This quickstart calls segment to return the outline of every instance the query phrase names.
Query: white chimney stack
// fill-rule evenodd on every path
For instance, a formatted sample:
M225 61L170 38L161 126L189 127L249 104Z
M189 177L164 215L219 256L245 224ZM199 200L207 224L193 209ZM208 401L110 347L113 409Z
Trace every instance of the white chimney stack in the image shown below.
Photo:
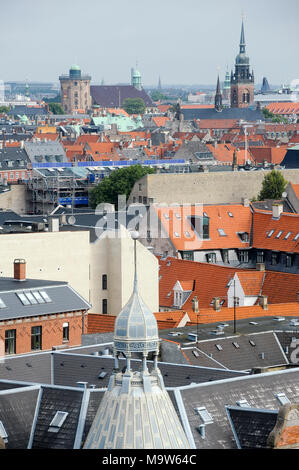
M275 219L279 219L281 214L283 211L283 204L277 203L276 203L272 205L272 218Z

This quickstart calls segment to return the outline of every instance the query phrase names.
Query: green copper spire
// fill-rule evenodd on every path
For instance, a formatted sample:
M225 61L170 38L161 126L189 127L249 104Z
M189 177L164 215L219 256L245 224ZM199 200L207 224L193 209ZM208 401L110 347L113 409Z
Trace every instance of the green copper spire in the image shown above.
M242 20L241 34L240 41L240 53L245 53L245 46L246 46L245 42L244 25L243 18Z

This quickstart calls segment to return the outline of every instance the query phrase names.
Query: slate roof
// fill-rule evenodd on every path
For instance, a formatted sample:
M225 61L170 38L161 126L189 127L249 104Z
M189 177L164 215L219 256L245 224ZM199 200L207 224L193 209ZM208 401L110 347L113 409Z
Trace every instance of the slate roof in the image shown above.
M6 445L6 449L21 449L27 448L34 416L36 403L39 391L37 386L27 388L27 387L4 391L0 391L0 421L2 421L8 436L8 441Z
M245 108L225 108L220 112L216 111L215 108L200 108L186 109L182 108L181 111L183 115L185 120L202 119L216 119L214 120L238 119L236 120L242 119L246 121L259 121L257 120L265 121L264 117L261 111L257 109Z
M56 352L54 355L54 383L57 385L69 386L76 387L78 381L88 382L89 386L94 385L98 388L107 387L110 375L114 366L114 359L100 356L93 356ZM229 377L235 377L244 374L241 372L224 370L212 368L199 367L188 365L181 365L164 363L160 362L159 365L164 381L166 387L180 386L193 383L197 383ZM137 360L132 360L132 370L140 370L141 362ZM99 374L106 371L107 375L103 378L98 378ZM120 359L120 368L125 367L125 361Z
M1 168L0 166L1 171L8 171L17 169L19 170L23 170L27 169L27 164L31 162L24 149L17 147L6 147L1 149L0 150L0 158Z
M275 395L277 393L285 393L288 399L292 402L297 402L299 399L299 371L297 367L292 369L261 374L248 375L244 377L200 384L186 387L181 387L180 392L196 447L200 449L208 448L213 449L220 449L237 448L233 433L231 429L225 406L236 406L236 401L246 398L251 408L262 408L268 410L278 410L280 404ZM194 409L198 407L205 407L212 417L213 422L206 425L206 432L205 439L202 438L197 429L203 422L198 414Z
M153 104L150 98L143 88L140 92L134 86L130 85L112 85L108 86L104 85L97 86L97 85L90 86L90 91L92 98L94 104L104 107L111 108L117 108L121 107L125 99L130 98L141 98L144 102L147 107L152 107Z
M48 115L47 109L43 107L39 107L20 105L15 105L9 110L7 114L15 116L20 115L24 115L32 117L37 116L41 116Z
M57 141L51 141L49 142L42 141L38 142L24 142L24 148L32 164L33 163L48 163L52 162L57 163L62 162L66 162L68 161L63 147L61 143Z
M34 429L31 449L71 449L73 448L77 430L83 395L82 391L77 390L50 388L52 387L42 387L41 399L39 403L38 417ZM49 426L57 411L67 412L68 414L59 432L48 432Z
M21 318L72 311L88 310L91 306L69 286L66 283L53 281L36 280L30 279L19 282L11 278L0 278L0 296L6 307L0 309L0 321L12 319ZM48 302L24 305L17 294L32 292L38 292L40 291L46 292L51 301Z
M212 339L199 342L196 349L204 353L208 356L213 358L220 365L231 370L251 370L252 368L265 367L288 364L288 361L280 345L278 340L273 332L265 332L256 334L244 335L222 338ZM192 364L201 364L201 357L197 358L194 356L188 355L192 360ZM260 355L263 353L264 360ZM218 350L219 346L223 349Z
M277 410L271 410L237 407L233 407L227 406L227 412L230 422L237 444L239 449L246 449L267 448L267 439L270 433L273 429L276 423L278 412Z
M42 353L36 353L21 355L9 356L5 356L4 360L0 361L0 374L1 380L20 381L31 383L51 383L51 356L49 352Z

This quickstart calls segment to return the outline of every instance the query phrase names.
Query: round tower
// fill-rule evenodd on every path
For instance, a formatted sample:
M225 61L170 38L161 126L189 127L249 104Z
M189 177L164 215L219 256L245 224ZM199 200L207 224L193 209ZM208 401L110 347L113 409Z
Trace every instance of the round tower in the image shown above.
M141 79L141 75L137 68L137 64L136 63L136 67L132 72L132 84L137 90L141 91L142 89Z
M76 113L80 110L86 111L91 108L91 104L90 85L91 77L88 75L84 75L82 74L80 66L76 65L71 65L68 75L61 75L59 78L61 86L61 100L62 106L65 112L69 114Z

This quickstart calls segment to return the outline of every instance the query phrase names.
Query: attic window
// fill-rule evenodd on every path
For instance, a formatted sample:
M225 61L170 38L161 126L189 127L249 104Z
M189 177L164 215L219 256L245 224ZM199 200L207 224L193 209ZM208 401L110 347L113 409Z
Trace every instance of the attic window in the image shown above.
M250 345L254 347L255 345L256 347L256 343L254 341L250 340L249 341Z
M208 216L206 212L203 212L203 216L205 217L209 217Z
M3 300L0 298L0 309L6 308L6 306Z
M0 436L6 444L8 441L8 435L6 431L2 421L0 421Z
M184 232L187 238L190 238L191 236L189 232L190 231L186 231Z
M219 231L220 236L226 236L226 234L222 228L218 228L218 233Z
M168 291L167 297L170 297L172 293L172 291L170 291L169 293Z
M205 407L196 407L195 410L202 420L204 424L208 424L213 423L213 419L211 415L209 413Z
M286 393L279 393L275 394L275 396L281 405L283 405L289 403L290 403L290 401L285 394Z
M232 342L233 346L238 349L240 347L238 343L236 342Z
M51 432L58 433L63 424L69 413L67 412L61 411L57 411L54 417L49 426L48 431L49 432Z
M273 229L269 231L271 232L268 233L268 238L269 238L273 235L274 231Z
M294 238L294 242L295 240L296 242L299 237L299 231Z
M221 345L219 344L217 344L215 345L218 350L221 351L223 349Z
M287 240L291 234L291 232L289 232L285 235L284 240Z
M179 233L178 232L174 232L175 237L179 238Z
M275 238L279 238L283 232L283 231L280 230L276 236L275 237Z
M107 375L107 372L102 372L98 375L98 379L102 379L106 377L105 376Z
M230 212L228 212L229 217L233 217L233 214Z
M198 351L194 350L192 352L194 356L198 358L199 356L199 355Z
M249 408L250 406L247 400L245 399L240 399L242 400L239 400L235 403L240 407L245 407Z

